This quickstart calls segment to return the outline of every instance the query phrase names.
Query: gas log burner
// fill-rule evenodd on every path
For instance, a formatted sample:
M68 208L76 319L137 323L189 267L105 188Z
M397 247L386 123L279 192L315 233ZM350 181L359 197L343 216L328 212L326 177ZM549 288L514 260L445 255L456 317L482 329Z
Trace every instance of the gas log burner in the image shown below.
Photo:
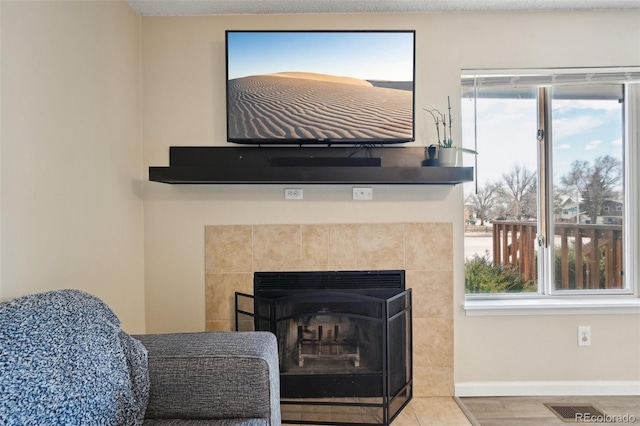
M236 293L236 330L271 331L276 335L279 347L282 413L283 423L341 425L389 425L412 398L412 345L411 290L405 288L405 275L403 270L377 270L371 271L285 272L255 272L254 277L254 295Z

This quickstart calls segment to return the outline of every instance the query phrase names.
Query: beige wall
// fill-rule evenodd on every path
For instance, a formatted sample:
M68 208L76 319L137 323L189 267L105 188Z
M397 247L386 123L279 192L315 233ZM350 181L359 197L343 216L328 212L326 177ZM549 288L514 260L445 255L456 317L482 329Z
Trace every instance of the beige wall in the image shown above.
M305 201L284 202L282 185L175 186L145 182L145 263L147 331L151 332L203 330L205 326L205 299L204 228L208 225L435 222L453 222L454 250L455 382L542 380L640 380L638 315L466 317L460 307L463 302L463 274L462 187L374 186L374 202L354 202L350 200L351 185L304 185ZM433 143L435 137L421 108L441 106L448 95L455 99L459 89L459 76L461 68L514 68L640 65L640 13L623 11L598 13L454 14L278 16L246 16L183 18L142 18L142 115L144 167L168 164L168 152L171 145L225 145L224 34L225 29L417 29L416 117L418 146ZM575 347L576 325L592 325L594 344L589 349ZM454 104L454 122L459 122L459 107ZM454 129L454 138L459 138L460 128Z
M0 298L4 300L29 293L64 288L79 288L103 298L115 311L128 331L143 332L145 328L144 306L143 203L141 194L140 95L140 18L124 1L2 1L2 134L1 193L2 197Z
M511 68L640 65L640 14L636 12L575 13L264 16L140 19L124 2L0 2L1 75L0 166L0 300L28 293L67 287L81 288L107 300L131 332L148 332L204 330L205 324L204 230L206 225L441 222L453 222L455 382L510 381L640 380L639 315L581 315L493 317L466 317L459 307L463 301L462 187L374 186L373 202L351 202L351 185L307 185L303 202L284 202L282 185L175 186L146 182L148 165L167 165L169 145L224 145L224 29L384 28L417 29L417 134L419 146L432 143L435 137L421 108L441 105L448 95L455 99L460 68ZM594 343L589 349L575 347L576 325L592 325ZM458 109L454 104L454 119L459 123Z

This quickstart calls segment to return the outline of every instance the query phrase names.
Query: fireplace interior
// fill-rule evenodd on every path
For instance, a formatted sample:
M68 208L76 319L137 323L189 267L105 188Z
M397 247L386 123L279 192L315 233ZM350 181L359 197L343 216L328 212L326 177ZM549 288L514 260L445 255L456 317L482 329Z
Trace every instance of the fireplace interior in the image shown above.
M405 289L404 271L399 270L371 271L287 272L255 272L254 277L254 295L236 293L236 330L250 329L273 332L277 337L279 348L283 423L305 424L293 407L315 406L315 410L299 410L318 412L317 418L305 418L309 424L343 424L388 425L412 398L411 289ZM342 419L338 422L329 414L331 407L353 410L352 422ZM318 406L326 406L326 411L319 410Z

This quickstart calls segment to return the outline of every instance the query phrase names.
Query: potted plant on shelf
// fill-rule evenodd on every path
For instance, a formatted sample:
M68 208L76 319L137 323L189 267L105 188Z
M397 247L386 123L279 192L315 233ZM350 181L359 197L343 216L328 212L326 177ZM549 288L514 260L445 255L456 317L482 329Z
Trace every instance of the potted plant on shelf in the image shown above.
M424 108L434 119L436 127L438 141L437 145L438 149L437 159L440 166L457 166L457 152L464 152L474 154L478 153L474 150L454 145L452 138L452 121L451 112L450 99L448 96L448 116L435 109L428 109ZM443 139L441 139L440 130L440 125L442 125L443 133ZM448 127L448 136L447 133L447 125Z

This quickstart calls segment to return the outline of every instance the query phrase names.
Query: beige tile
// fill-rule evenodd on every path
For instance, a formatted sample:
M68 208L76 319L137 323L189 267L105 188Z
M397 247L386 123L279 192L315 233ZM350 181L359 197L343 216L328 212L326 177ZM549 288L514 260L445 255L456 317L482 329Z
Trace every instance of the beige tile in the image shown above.
M206 331L233 331L235 327L230 321L226 320L206 320Z
M381 424L383 417L383 412L382 408L374 407L362 407L362 421L365 423L377 424L375 423Z
M250 282L250 277L246 277L246 281L247 282L243 281L242 288L248 291L241 291L233 289L233 292L238 291L241 293L238 298L238 309L247 312L253 312L254 306L254 301L253 297L251 297L253 293L252 289L246 288L249 286L253 287L252 283ZM252 280L253 275L251 279Z
M453 396L453 367L414 367L414 396L419 397L446 396Z
M253 243L254 271L295 271L300 270L301 246L300 225L256 225L253 229Z
M412 402L409 402L409 404L403 408L403 409L396 418L392 421L393 426L419 426L420 424L416 414L413 409Z
M361 409L363 422L368 423L372 423L381 422L383 418L383 411L381 407L373 406L362 406ZM361 397L357 398L358 403L371 404L382 404L384 400L380 397Z
M329 242L329 225L301 225L301 242L302 246L301 269L311 271L328 270Z
M254 319L246 319L246 317L239 317L237 330L236 330L235 325L235 321L231 320L231 331L251 331L255 331L254 323Z
M302 416L302 406L298 405L281 404L281 416L283 420L296 421L300 421Z
M412 408L419 422L419 426L470 426L471 424L454 400L450 397L431 397L427 398L414 398L409 404Z
M329 225L329 231L328 270L357 270L356 250L357 244L357 225L345 224L337 224L333 225Z
M233 226L205 226L205 268L207 273L250 272L252 269L252 226L231 225Z
M335 422L344 423L362 423L363 421L362 411L360 407L335 406L331 408L331 421Z
M453 318L453 272L449 271L406 271L406 286L412 289L413 318Z
M228 331L235 329L233 294L236 290L252 294L254 267L240 273L231 273L248 267L243 262L252 257L255 270L302 270L405 269L404 255L412 256L411 265L407 265L407 286L413 289L414 345L414 396L449 396L453 394L453 335L452 274L451 270L452 256L451 224L334 224L330 225L271 225L206 227L206 261L207 330ZM393 424L411 424L413 414L406 409ZM355 414L338 410L324 416L347 416ZM217 241L227 240L225 247L218 247ZM424 250L428 252L411 255L412 250ZM248 328L252 327L252 320L244 319ZM432 269L416 269L424 266L426 261ZM210 273L212 269L230 273ZM254 247L247 255L245 247ZM237 253L244 253L237 259L233 258ZM360 414L364 419L371 414ZM327 266L322 268L323 260Z
M428 318L413 318L413 364L417 367L453 367L453 319Z
M423 426L427 425L440 426L468 426L472 425L467 419L452 397L414 397L393 421L392 426ZM366 412L365 408L359 409L355 407L304 407L301 413L300 407L283 405L281 408L282 412L282 418L292 421L300 420L303 416L309 420L319 420L318 416L310 413L323 413L322 418L327 421L338 422L362 422L376 424L382 423L382 414L380 410Z
M301 421L316 421L331 422L331 407L325 406L304 406L301 413Z
M366 224L357 226L357 263L358 269L365 270L369 269L373 270L380 269L404 269L404 229L402 224Z
M206 279L206 321L218 320L222 320L234 322L235 314L235 302L234 295L236 291L246 293L252 294L253 290L253 275L250 273L237 273L233 274L207 274Z
M452 271L453 267L453 229L451 223L410 223L405 225L405 229L406 269L411 270L448 271Z

